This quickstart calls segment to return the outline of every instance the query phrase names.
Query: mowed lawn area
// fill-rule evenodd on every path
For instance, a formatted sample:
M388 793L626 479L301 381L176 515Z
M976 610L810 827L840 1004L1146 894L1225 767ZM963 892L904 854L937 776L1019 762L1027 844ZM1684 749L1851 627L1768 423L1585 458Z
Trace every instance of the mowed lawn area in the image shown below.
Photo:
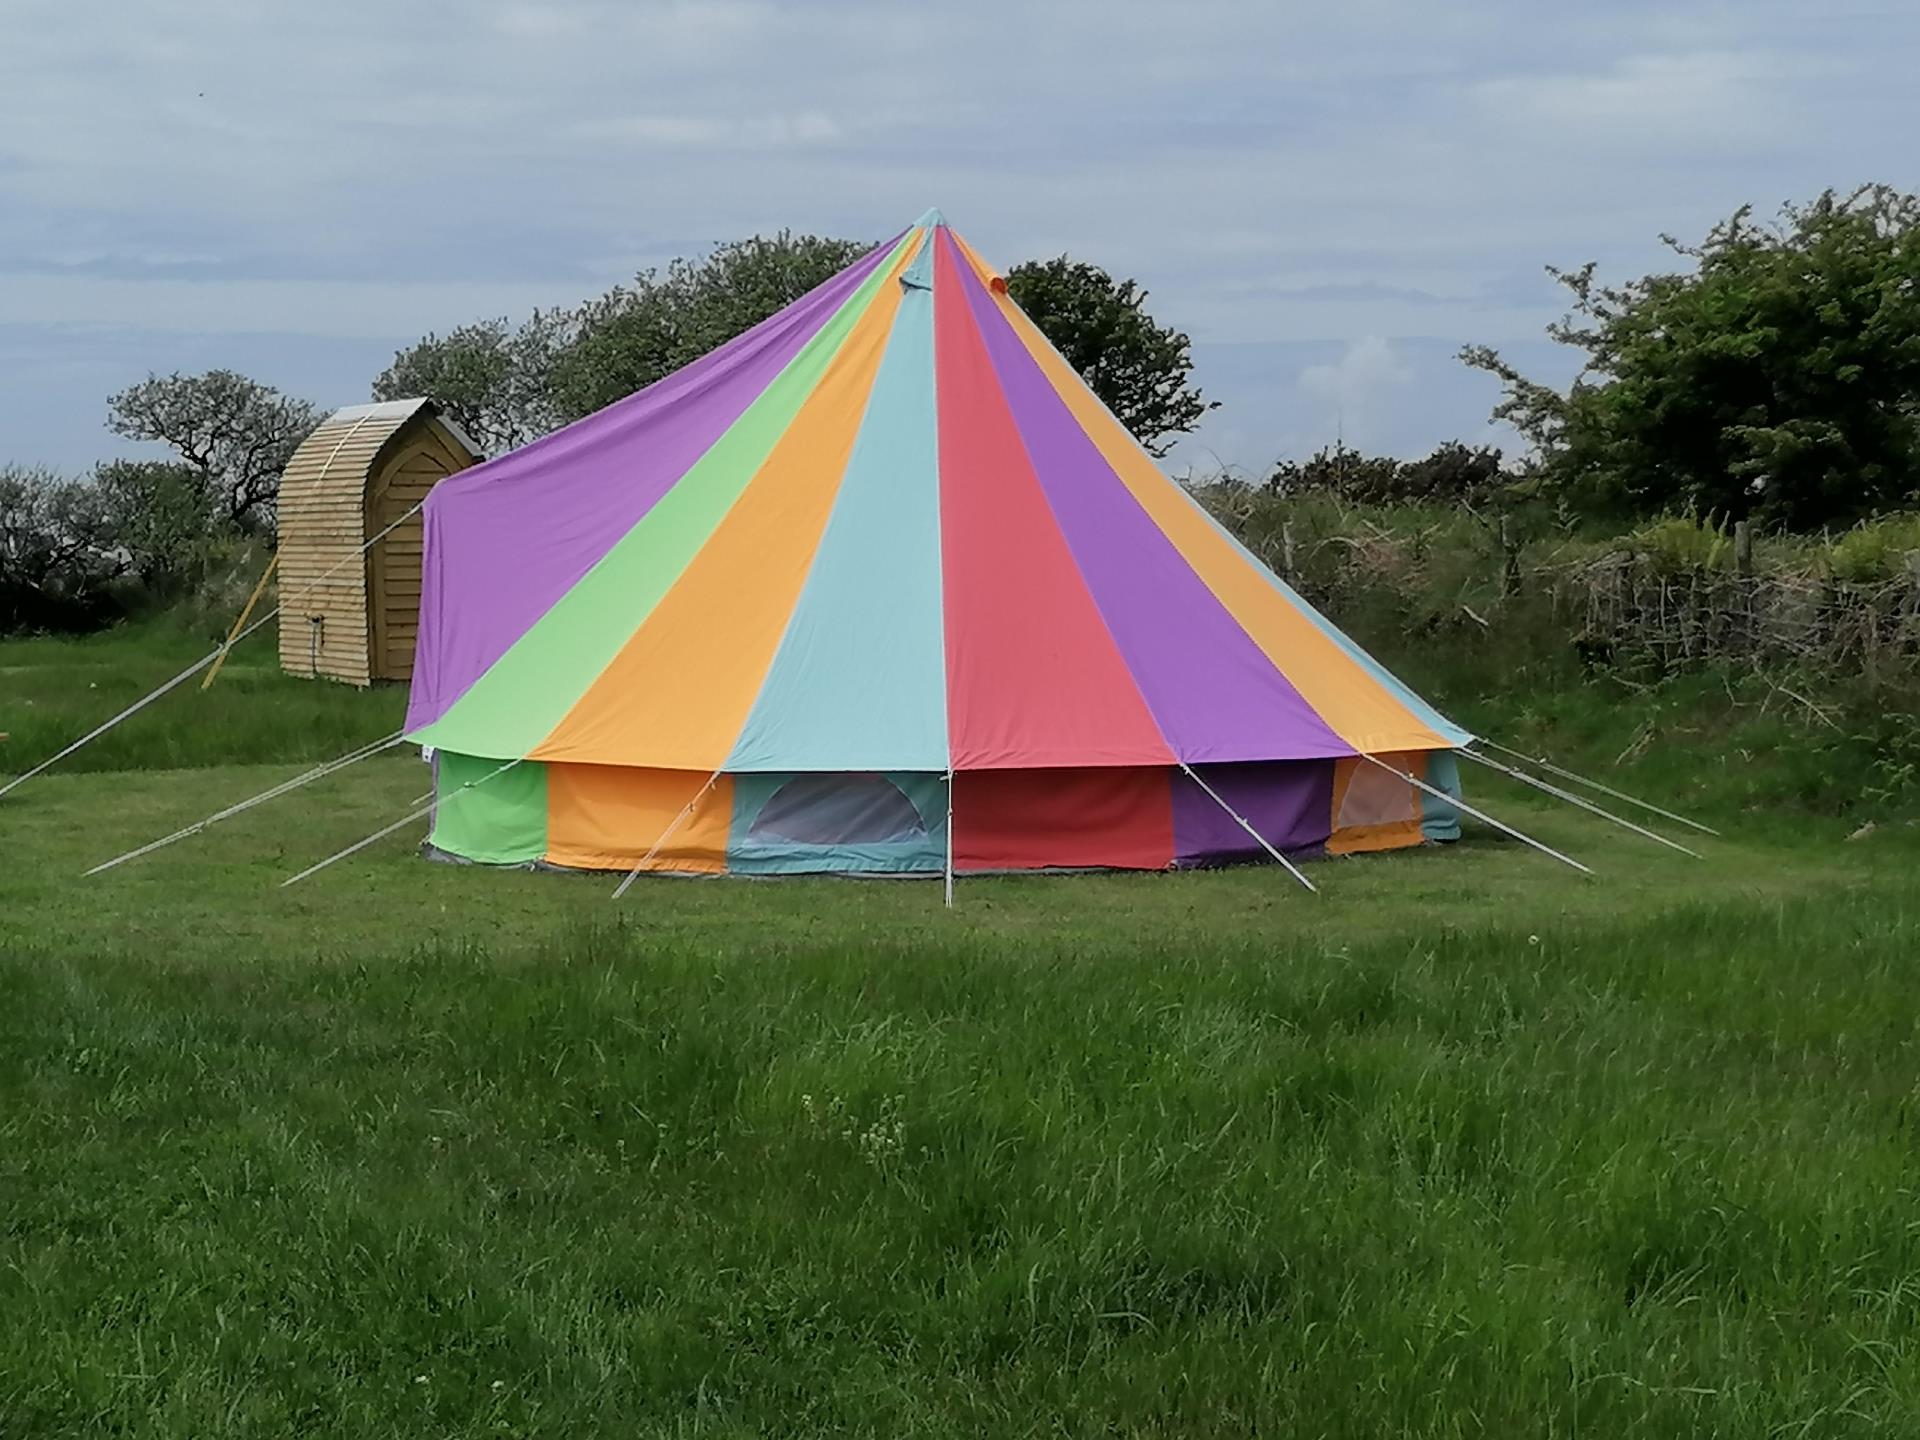
M0 1436L1521 1435L1890 1436L1920 1434L1920 831L1890 823L1851 843L1852 820L1766 801L1791 758L1751 747L1690 787L1728 741L1609 768L1639 717L1569 708L1564 751L1723 828L1694 862L1470 769L1471 795L1600 872L1589 881L1478 827L1452 849L1311 865L1317 897L1268 866L1219 873L965 880L952 913L924 882L647 880L613 903L613 881L424 864L416 826L288 891L278 881L405 813L427 787L417 755L396 751L97 879L82 870L397 726L402 697L287 682L251 650L203 697L192 682L92 750L0 799ZM190 642L0 643L0 773L103 719L197 653ZM1511 718L1551 744L1551 707Z

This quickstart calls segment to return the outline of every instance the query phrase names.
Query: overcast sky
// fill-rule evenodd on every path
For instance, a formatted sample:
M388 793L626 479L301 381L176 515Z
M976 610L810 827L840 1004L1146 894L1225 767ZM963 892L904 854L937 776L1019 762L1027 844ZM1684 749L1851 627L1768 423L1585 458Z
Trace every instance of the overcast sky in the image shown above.
M360 401L394 349L432 328L584 298L661 259L779 226L879 239L934 205L997 265L1066 251L1142 281L1155 315L1192 333L1198 381L1222 406L1176 459L1259 469L1334 439L1411 455L1449 437L1483 439L1494 386L1451 358L1461 342L1489 341L1556 381L1570 368L1539 332L1560 310L1542 265L1595 259L1620 276L1662 263L1661 231L1693 236L1742 202L1762 206L1872 179L1920 189L1920 8L1910 0L1781 0L1543 5L1536 0L1154 0L970 0L966 5L854 0L561 0L513 5L242 0L0 0L0 458L80 467L116 447L101 425L106 394L148 372L230 366L330 406Z

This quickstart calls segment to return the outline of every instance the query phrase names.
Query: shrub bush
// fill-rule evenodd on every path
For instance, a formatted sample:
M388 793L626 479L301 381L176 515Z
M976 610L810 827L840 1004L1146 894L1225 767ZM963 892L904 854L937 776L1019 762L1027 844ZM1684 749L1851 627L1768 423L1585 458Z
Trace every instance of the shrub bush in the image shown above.
M79 633L100 629L128 617L174 608L192 629L222 633L264 565L264 543L237 533L200 473L182 464L121 461L103 465L87 478L69 478L43 467L0 466L0 633L28 631Z
M62 476L44 467L0 466L0 632L26 630L80 631L110 623L118 611L117 583L129 568L129 556L115 543L112 510L99 487Z

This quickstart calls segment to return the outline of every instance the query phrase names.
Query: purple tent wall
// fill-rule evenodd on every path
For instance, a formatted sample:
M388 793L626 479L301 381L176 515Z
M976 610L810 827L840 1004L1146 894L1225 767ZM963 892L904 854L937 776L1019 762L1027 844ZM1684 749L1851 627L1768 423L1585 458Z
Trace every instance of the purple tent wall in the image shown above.
M886 256L897 240L873 252L786 309L680 371L560 431L440 483L426 502L422 611L407 726L412 731L436 720L646 514L747 408Z
M1195 766L1196 773L1264 838L1284 852L1311 851L1326 844L1332 829L1333 760L1289 760ZM1246 859L1264 855L1264 849L1184 772L1171 771L1176 864L1190 866Z

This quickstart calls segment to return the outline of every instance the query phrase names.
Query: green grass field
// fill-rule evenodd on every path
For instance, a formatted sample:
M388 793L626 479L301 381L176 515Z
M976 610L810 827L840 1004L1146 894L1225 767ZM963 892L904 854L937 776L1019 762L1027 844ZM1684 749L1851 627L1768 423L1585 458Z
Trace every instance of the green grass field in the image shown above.
M1470 770L1472 795L1599 870L1592 882L1478 829L1454 849L1314 865L1317 898L1268 868L1184 875L962 880L953 913L927 883L647 881L613 904L610 881L423 864L410 830L288 891L277 881L401 814L426 787L418 758L381 758L96 880L81 870L398 725L400 696L287 682L252 650L206 696L186 689L0 803L0 1436L1164 1435L1889 1436L1920 1434L1920 1048L1911 975L1920 954L1920 834L1828 766L1839 740L1768 749L1778 715L1733 724L1687 690L1601 702L1577 692L1458 706L1469 722L1551 748L1723 826L1696 864ZM25 766L193 659L196 642L138 633L83 643L0 643L0 771ZM1845 840L1874 803L1880 827Z

